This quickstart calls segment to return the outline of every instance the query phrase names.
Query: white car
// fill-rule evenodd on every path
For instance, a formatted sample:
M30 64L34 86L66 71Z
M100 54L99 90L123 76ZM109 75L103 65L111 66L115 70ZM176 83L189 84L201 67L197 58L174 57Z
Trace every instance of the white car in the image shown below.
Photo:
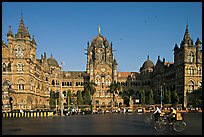
M143 108L138 108L137 111L138 113L142 113L143 112Z

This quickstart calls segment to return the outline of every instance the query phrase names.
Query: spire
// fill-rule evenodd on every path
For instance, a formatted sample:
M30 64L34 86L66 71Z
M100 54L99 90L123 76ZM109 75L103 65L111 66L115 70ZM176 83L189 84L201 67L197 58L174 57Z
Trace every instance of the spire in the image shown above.
M100 26L98 24L98 36L100 36Z
M23 13L21 8L21 18L23 18Z
M195 45L202 44L199 38L198 37L195 44L197 44Z
M149 54L147 57L147 60L149 60Z
M36 44L36 42L34 38L34 34L32 38L32 43L35 44Z
M188 29L188 25L187 23L185 33L183 38L182 45L185 44L192 45L193 44L191 38L190 39L190 34Z
M118 65L116 59L114 57L113 61L113 65Z
M8 29L7 37L10 36L14 37L13 36L13 32L12 34L11 26L9 26L9 31Z
M25 30L25 36L30 38L30 33L29 35L28 27L26 27Z
M174 51L179 49L177 44L175 44Z
M16 33L16 38L24 38L25 33L25 29L26 29L24 25L24 23L22 15L21 14L20 23L17 34Z

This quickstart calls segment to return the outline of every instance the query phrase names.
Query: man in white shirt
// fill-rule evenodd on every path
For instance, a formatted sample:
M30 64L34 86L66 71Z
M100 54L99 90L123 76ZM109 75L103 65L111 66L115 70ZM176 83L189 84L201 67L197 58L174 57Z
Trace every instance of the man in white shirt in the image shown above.
M159 107L157 106L156 105L156 109L154 113L155 119L155 121L158 121L159 117L160 117L161 111Z

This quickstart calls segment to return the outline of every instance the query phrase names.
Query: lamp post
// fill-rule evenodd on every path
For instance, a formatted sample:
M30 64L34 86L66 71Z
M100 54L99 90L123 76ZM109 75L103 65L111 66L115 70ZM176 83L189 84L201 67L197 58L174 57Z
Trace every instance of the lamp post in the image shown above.
M162 97L163 99L162 92L162 85L161 86L161 91L160 95L161 103L161 109L162 107ZM164 83L162 84L164 85L166 84Z
M56 92L57 94L56 87L57 85L56 80L57 72L55 75L55 104L56 114L57 112L57 95Z
M161 109L162 107L162 84L161 87L161 91L160 95L161 105Z
M64 110L63 102L64 96L62 92L62 76L60 76L61 84L60 83L61 87L60 89L59 100L60 104L58 105L60 105L61 115L63 115L63 108ZM60 66L62 69L63 62L62 62Z

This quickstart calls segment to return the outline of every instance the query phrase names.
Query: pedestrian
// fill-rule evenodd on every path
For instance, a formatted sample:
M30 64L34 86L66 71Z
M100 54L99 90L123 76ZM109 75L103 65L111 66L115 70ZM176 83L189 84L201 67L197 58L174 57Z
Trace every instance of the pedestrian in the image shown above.
M156 109L154 113L155 119L155 121L158 121L159 117L160 117L161 111L159 107L157 106L156 105Z

